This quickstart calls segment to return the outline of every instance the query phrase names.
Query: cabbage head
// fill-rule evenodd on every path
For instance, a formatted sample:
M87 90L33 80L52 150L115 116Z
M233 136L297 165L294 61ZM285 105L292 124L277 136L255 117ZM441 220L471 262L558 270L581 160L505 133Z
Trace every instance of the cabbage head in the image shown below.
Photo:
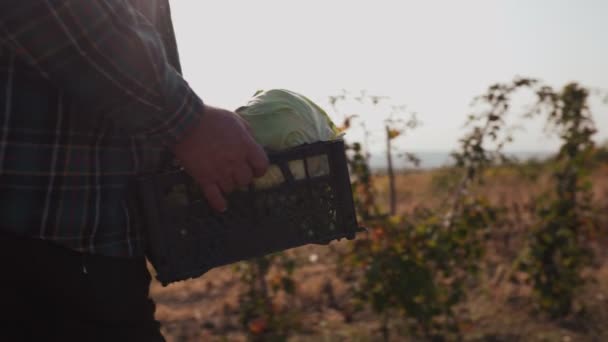
M324 110L307 98L292 91L280 89L275 89L267 91L260 91L244 106L239 108L235 111L249 123L253 131L256 141L267 149L279 151L287 148L309 143L332 140L338 138L340 133Z
M288 90L280 89L274 89L266 91L258 91L246 106L238 108L236 112L250 124L255 140L269 151L278 151L308 143L338 139L342 136L340 132L323 109L304 96ZM282 174L276 166L271 166L267 174L256 180L254 184L258 188L267 188L279 184L284 181ZM309 173L313 176L329 173L329 166L326 158L309 158ZM303 163L295 163L289 167L296 179L303 178L305 174Z

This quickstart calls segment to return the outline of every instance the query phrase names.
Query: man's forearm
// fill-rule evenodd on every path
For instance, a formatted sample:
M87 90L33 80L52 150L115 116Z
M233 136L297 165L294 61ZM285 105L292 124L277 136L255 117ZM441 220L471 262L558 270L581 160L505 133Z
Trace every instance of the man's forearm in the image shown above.
M203 104L181 76L168 62L162 40L153 26L125 0L22 0L16 1L0 0L0 40L21 59L36 68L75 100L85 106L86 111L111 113L120 127L134 134L158 137L169 143L174 142L198 120L203 110Z

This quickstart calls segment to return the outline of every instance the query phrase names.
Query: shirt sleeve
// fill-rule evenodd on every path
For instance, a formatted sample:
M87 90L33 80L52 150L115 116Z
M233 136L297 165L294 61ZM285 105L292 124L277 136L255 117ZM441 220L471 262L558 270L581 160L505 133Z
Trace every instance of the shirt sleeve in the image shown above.
M203 102L192 90L176 69L170 65L161 37L154 26L125 0L0 0L0 42L14 52L16 56L38 70L78 103L82 104L83 113L103 113L112 117L120 127L134 135L160 139L168 144L178 141L185 131L198 121L203 112Z

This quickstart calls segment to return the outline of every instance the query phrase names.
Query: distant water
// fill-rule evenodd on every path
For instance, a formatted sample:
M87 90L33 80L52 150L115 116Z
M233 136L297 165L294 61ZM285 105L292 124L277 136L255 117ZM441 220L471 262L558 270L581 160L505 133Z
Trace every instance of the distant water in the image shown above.
M415 156L420 159L419 169L431 169L440 167L453 165L454 161L450 154L452 152L414 152ZM536 152L526 151L524 152L510 152L506 154L515 157L519 160L523 161L535 158L539 160L545 159L552 155L552 152ZM386 155L383 153L373 153L370 158L370 165L372 169L377 170L386 169L387 165ZM393 156L393 162L396 169L413 168L414 166L405 159Z

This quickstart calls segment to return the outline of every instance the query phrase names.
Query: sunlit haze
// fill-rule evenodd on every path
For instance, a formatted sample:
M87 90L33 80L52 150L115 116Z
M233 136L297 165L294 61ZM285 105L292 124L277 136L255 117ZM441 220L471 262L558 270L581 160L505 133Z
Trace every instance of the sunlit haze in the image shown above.
M518 75L539 78L558 88L573 80L590 87L608 88L608 39L608 0L590 0L418 1L375 1L333 0L283 1L274 0L240 1L231 0L213 1L171 0L174 21L185 77L206 103L233 109L243 105L257 89L287 88L308 96L330 111L328 96L340 94L343 88L356 95L364 88L369 94L391 96L390 104L404 104L417 113L423 125L398 142L413 151L448 151L454 149L473 98L493 82L508 81ZM556 148L557 142L542 133L542 125L536 122L518 135L510 149L516 151L546 151ZM359 106L349 106L331 115L339 122L343 113L360 113L370 128L379 134L372 141L371 150L382 151L382 124L387 108L375 110ZM596 138L601 142L608 137L608 107L596 106L595 115L600 132ZM361 133L354 129L349 137L354 140L361 139Z

